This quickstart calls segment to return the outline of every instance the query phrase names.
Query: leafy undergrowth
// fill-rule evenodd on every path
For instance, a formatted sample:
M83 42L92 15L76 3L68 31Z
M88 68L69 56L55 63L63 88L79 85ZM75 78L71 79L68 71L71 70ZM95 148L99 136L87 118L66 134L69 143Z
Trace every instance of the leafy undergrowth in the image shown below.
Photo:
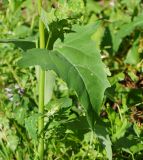
M101 23L92 38L95 42L98 51L100 51L102 59L110 71L111 76L108 77L111 87L106 90L99 120L95 126L95 135L90 129L86 119L85 112L74 90L68 88L65 82L55 75L55 79L54 92L50 101L45 107L45 126L44 130L45 136L45 152L44 150L45 159L53 160L92 160L94 159L105 160L111 157L115 160L141 160L143 156L143 59L143 33L143 16L142 9L143 4L140 0L134 1L127 0L115 1L106 1L102 0L96 1L90 0L86 2L81 1L75 2L74 0L67 3L61 1L54 3L50 2L51 9L46 7L46 0L45 3L45 10L49 10L47 15L43 9L43 16L40 18L44 21L46 15L49 19L50 29L54 31L65 27L64 34L58 33L55 37L54 42L58 35L62 41L65 33L71 32L71 26L74 24L86 24L101 19ZM35 67L25 68L21 68L16 65L21 56L21 50L16 48L11 44L0 44L0 74L1 72L0 81L0 160L10 160L14 159L21 160L33 160L37 151L38 136L37 131L37 119L40 115L38 113L37 77L35 75ZM0 32L2 33L0 39L11 38L24 38L31 37L29 39L33 41L37 39L38 19L34 6L36 2L27 0L23 1L16 1L0 1ZM50 49L52 49L54 41L50 41ZM112 144L112 151L109 149Z

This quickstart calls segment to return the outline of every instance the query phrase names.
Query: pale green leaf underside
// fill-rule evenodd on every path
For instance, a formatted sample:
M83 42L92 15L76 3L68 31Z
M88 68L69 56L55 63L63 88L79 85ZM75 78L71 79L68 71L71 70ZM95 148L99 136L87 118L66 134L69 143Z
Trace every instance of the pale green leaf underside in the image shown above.
M66 82L68 86L76 91L82 104L87 112L87 115L89 119L88 121L93 124L93 122L95 119L96 113L99 113L102 103L105 89L110 86L109 82L108 82L104 64L102 63L99 52L97 51L95 43L91 39L92 34L94 33L97 28L96 24L92 25L81 27L75 28L76 33L68 34L66 37L64 43L58 42L56 43L53 51L49 51L45 49L34 49L30 50L24 54L23 59L20 60L19 64L22 66L40 65L43 68L47 70L53 70Z

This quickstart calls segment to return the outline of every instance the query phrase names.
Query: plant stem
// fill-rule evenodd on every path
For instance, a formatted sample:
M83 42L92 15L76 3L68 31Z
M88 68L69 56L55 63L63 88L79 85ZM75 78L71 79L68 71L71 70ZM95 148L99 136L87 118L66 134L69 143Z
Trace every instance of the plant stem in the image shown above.
M44 131L43 133L44 125L44 92L45 76L45 71L40 68L39 75L39 112L40 116L38 120L38 134L40 135L39 142L38 151L39 159L42 160L43 160L44 154ZM45 43L44 30L44 26L43 22L39 19L39 26L40 42L40 48L45 48ZM42 0L38 0L38 7L39 15L41 14Z

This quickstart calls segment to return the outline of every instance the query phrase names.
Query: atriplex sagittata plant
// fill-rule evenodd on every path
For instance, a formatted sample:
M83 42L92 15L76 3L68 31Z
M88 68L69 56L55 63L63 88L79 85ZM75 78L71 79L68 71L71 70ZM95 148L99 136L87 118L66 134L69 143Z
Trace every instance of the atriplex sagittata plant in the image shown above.
M107 135L102 135L98 129L98 122L100 121L99 114L101 108L104 95L105 89L109 87L110 85L107 79L106 68L104 64L102 63L99 51L97 49L94 41L92 41L91 37L95 32L100 24L100 21L97 21L96 23L84 26L74 25L68 28L67 22L65 19L60 21L53 22L52 24L48 24L47 13L42 7L42 0L37 1L38 6L39 20L39 41L38 48L36 48L35 42L27 39L9 40L1 40L1 42L9 42L13 43L24 51L22 59L17 63L22 67L34 66L39 65L39 81L38 79L39 87L39 108L38 131L39 136L38 151L38 155L36 155L36 159L38 156L40 160L44 159L44 103L44 93L45 75L47 70L52 70L62 79L67 83L68 87L75 90L81 103L85 110L88 122L91 128L104 143L109 159L112 157L110 140Z

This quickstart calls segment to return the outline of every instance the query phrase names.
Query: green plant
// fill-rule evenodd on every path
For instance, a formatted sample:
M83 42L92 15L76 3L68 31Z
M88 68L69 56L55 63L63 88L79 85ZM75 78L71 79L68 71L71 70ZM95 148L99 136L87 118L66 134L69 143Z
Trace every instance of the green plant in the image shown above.
M1 139L0 146L0 159L33 159L37 159L41 157L50 159L107 159L137 159L141 159L143 147L142 130L142 27L142 3L140 0L136 2L126 0L109 3L111 1L95 1L91 0L87 1L77 0L72 0L66 1L60 0L55 3L52 1L45 2L39 16L31 5L35 5L34 1L25 0L2 3L2 11L0 11L0 24L1 38L11 38L15 37L15 39L1 40L1 42L13 43L23 50L15 49L12 45L6 44L1 44L0 57L2 60L0 63L0 71L2 74L0 78L0 116L1 120L0 127L0 135ZM38 102L39 98L38 94L39 78L39 66L45 73L45 83L42 83L45 91L41 91L46 96L41 96L44 101L44 113L38 113ZM39 19L44 25L45 48L40 48L40 36L38 30L38 23ZM107 68L102 64L100 57L99 51L100 49L103 61L110 67L111 73L111 77L108 78L112 86L105 91L104 103L102 102L105 89L109 86L106 75L108 72ZM44 128L38 132L38 120L44 119ZM22 52L22 59L18 62L20 69L16 63L19 59L19 52ZM82 25L89 22L93 22L92 24ZM36 67L23 68L31 65ZM44 157L43 156L43 140L44 142ZM86 123L86 116L90 126ZM103 20L97 21L100 17Z
M44 125L44 95L45 73L45 69L53 70L67 83L69 87L75 90L79 98L81 103L84 107L86 111L87 118L91 128L94 130L94 126L101 107L102 102L105 89L110 86L106 76L105 67L102 63L100 57L98 50L94 47L94 43L91 39L92 34L93 34L99 25L99 23L90 25L83 27L77 26L72 28L71 32L76 32L68 35L64 38L64 43L59 42L53 45L53 50L49 50L43 49L47 43L47 49L49 44L54 40L53 34L58 31L56 27L53 29L46 25L48 20L42 17L45 15L42 7L42 1L40 0L38 2L38 7L39 15L41 15L41 19L39 21L39 34L40 38L39 42L40 46L40 49L31 49L24 53L22 60L19 61L20 66L39 65L42 67L39 74L39 111L38 132L40 137L38 151L40 159L43 159L44 147L44 131L43 133ZM24 50L27 42L19 40L17 41L12 41L12 40L8 42L13 42L17 45L21 45ZM45 39L44 28L44 23L47 30L49 36L46 43ZM61 26L61 34L65 34L62 31L64 26ZM65 21L62 25L64 25ZM55 24L59 22L57 21ZM30 42L33 46L32 42ZM81 49L78 48L81 47Z

